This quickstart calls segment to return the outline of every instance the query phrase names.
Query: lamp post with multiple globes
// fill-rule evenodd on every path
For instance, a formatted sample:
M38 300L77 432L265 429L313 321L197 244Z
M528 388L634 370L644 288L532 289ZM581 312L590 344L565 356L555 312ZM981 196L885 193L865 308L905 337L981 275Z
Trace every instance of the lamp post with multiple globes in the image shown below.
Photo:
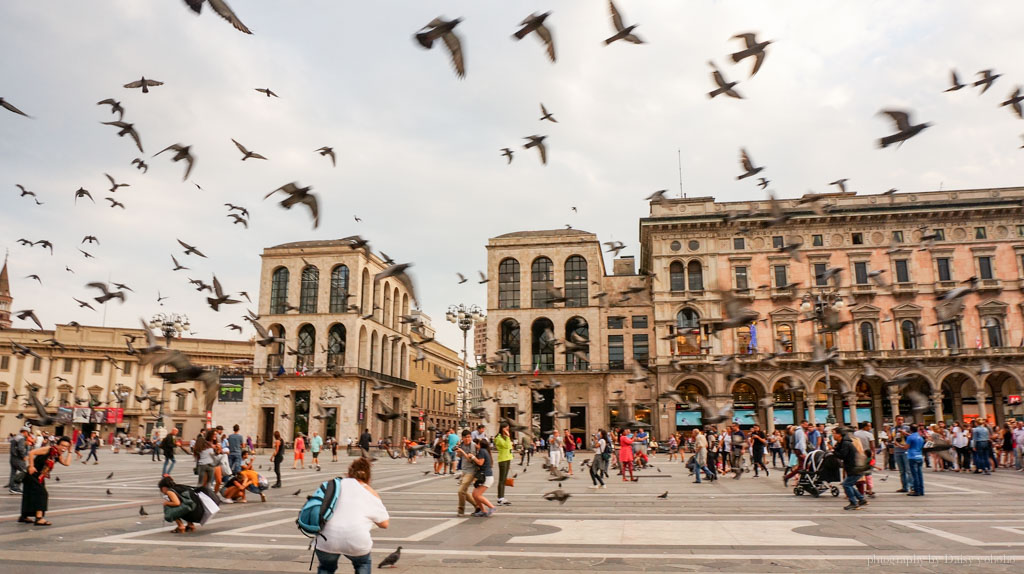
M825 314L830 311L838 312L843 309L844 303L841 295L835 291L824 291L812 296L809 292L803 299L799 309L814 322L816 333L821 333L825 324ZM832 425L836 423L836 418L833 411L832 392L830 377L830 364L827 360L824 365L826 392L829 398L826 403L827 413L826 423ZM815 424L815 401L813 395L808 411L810 423ZM830 346L825 345L825 338L823 333L819 342L826 353L831 352ZM851 405L851 409L855 409L855 405Z
M463 332L463 376L459 382L458 392L459 396L459 406L460 426L464 428L468 426L470 384L472 380L468 366L468 331L476 324L481 322L486 318L481 308L476 305L469 305L459 304L449 306L445 316L446 320L458 326Z
M159 330L165 339L166 346L170 348L171 340L182 336L182 334L190 330L190 324L187 315L175 313L165 313L161 312L154 315L148 323L149 328L155 330ZM166 380L161 387L161 400L159 412L157 416L156 425L158 429L164 426L164 410L167 399L167 385Z

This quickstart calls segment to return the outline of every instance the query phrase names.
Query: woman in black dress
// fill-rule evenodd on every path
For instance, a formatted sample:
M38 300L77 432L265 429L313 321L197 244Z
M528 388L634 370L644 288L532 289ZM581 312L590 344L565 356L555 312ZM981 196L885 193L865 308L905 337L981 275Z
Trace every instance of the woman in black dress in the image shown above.
M43 517L48 507L48 493L45 486L45 479L49 477L56 462L69 466L71 461L71 440L67 437L60 437L55 446L44 446L30 451L28 457L28 470L23 486L23 496L21 508L21 515L17 522L26 523L34 522L35 526L48 526L52 524Z
M282 486L281 481L280 465L283 460L283 455L284 445L283 440L279 431L275 430L274 435L272 461L274 464L274 470L276 477L276 482L271 488L279 488Z

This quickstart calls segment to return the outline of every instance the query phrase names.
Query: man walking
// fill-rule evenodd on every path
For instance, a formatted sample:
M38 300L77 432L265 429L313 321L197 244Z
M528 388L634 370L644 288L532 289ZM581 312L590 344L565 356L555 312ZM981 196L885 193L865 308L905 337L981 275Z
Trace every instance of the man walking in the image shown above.
M473 486L476 480L476 465L474 461L476 454L476 446L473 441L471 431L467 430L462 431L461 443L455 448L455 452L463 461L462 468L463 474L459 480L457 516L461 517L465 516L465 509L467 500L474 506L474 512L479 511L473 500L472 492Z
M866 471L863 472L864 480L864 485L866 489L866 493L868 497L874 498L872 468L875 464L874 457L875 449L874 436L871 430L871 425L870 421L863 421L859 423L859 429L854 434L854 438L860 441L864 453L868 462Z
M897 468L900 474L901 484L901 488L895 492L908 493L912 485L908 460L908 451L906 439L910 431L908 426L904 424L904 416L897 416L892 431L893 454Z
M1017 471L1024 471L1024 421L1018 420L1012 434L1015 447L1015 467Z
M372 438L368 428L364 428L364 429L358 440L358 446L360 450L360 455L364 458L369 458L369 451Z
M742 463L742 458L747 445L747 439L737 423L733 423L730 435L730 441L732 450L730 461L730 465L734 473L734 479L739 479L744 471Z
M982 472L986 475L990 475L991 453L991 447L990 432L987 426L983 422L979 423L979 419L975 419L972 423L971 445L974 451L975 474Z
M695 464L694 472L695 478L694 483L701 484L701 473L703 472L709 482L713 481L717 479L717 475L711 471L707 465L708 446L709 444L707 438L699 428L693 431L694 436Z
M788 487L788 480L799 473L803 466L804 460L806 456L808 445L806 429L809 424L807 420L803 420L795 429L792 437L793 441L793 447L792 451L797 455L797 462L788 473L784 474L783 478L784 486Z
M99 464L97 453L100 441L98 432L94 431L88 443L89 453L84 461L82 461L82 464L87 464L90 459L94 459L94 466Z
M863 495L858 492L856 485L860 478L860 467L861 463L859 454L853 443L853 432L843 432L838 426L833 429L834 439L836 443L834 454L842 462L846 476L842 483L845 493L848 497L849 503L843 510L855 510L862 506L868 504Z
M319 463L319 455L323 445L323 438L314 430L310 442L310 448L312 459L311 468L314 467L319 471L321 467Z
M924 496L923 475L923 453L922 449L927 438L926 431L926 427L922 424L919 430L915 425L910 425L910 433L906 438L906 456L910 472L913 491L908 496Z
M158 448L163 451L164 461L162 472L162 476L170 476L176 462L175 457L176 442L178 431L177 427L172 427L168 433L158 445L154 445L154 449Z
M16 481L16 475L27 470L27 465L26 461L30 448L30 443L31 427L25 426L20 429L19 433L10 439L10 461L11 471L8 486L10 494L22 494L21 481Z
M754 478L759 477L758 468L763 470L766 477L769 477L769 472L764 463L764 456L766 447L768 444L767 437L758 424L754 424L750 433L750 445Z
M239 433L240 426L236 423L233 427L233 433L227 437L229 451L228 456L229 466L231 470L232 474L237 474L241 469L242 456L241 456L244 439Z

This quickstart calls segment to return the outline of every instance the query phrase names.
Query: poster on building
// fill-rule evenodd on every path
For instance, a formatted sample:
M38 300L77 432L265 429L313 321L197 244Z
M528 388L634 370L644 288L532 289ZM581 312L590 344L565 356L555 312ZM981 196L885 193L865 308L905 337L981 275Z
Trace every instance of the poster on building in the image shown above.
M103 424L106 419L106 409L92 409L90 417L89 422L96 424Z
M90 422L91 409L87 407L75 407L73 410L73 423L79 423L84 424Z
M68 407L58 407L56 415L56 421L60 424L68 424L72 422L73 418L73 410Z
M220 384L218 395L218 401L223 402L243 402L244 377L240 375L222 375L219 380Z
M105 422L109 424L118 424L123 422L123 408L107 408L106 411L106 417Z

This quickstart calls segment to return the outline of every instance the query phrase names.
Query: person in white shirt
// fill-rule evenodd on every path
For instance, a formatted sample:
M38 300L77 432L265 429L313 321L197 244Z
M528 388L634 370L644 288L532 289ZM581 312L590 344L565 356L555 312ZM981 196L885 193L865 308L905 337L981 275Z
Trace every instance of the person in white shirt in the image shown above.
M970 468L970 454L968 433L963 428L959 422L954 422L951 432L951 443L958 455L955 471L960 472L964 472Z
M562 437L556 428L550 438L549 453L550 464L555 468L559 469L560 465L564 458L564 445Z
M372 572L371 550L373 545L370 531L374 525L384 529L389 527L389 515L377 492L370 486L371 472L371 462L366 458L360 457L352 462L348 470L348 478L342 479L334 514L325 524L321 533L323 537L317 542L316 555L319 561L318 574L336 572L341 555L349 559L357 573Z

